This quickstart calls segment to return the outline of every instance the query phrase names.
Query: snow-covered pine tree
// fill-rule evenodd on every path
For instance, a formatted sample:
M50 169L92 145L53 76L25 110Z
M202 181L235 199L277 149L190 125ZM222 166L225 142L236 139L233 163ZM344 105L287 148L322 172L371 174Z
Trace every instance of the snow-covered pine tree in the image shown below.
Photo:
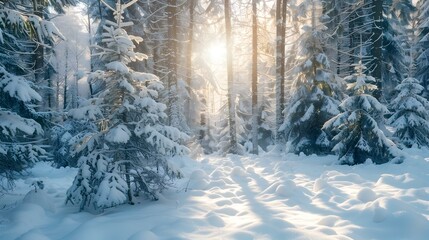
M38 87L31 81L35 74L34 67L33 51L37 45L53 43L57 37L62 37L60 33L53 23L32 14L33 4L29 1L22 1L19 7L12 1L1 1L0 6L0 117L0 178L4 177L8 180L13 180L16 174L30 166L36 161L46 158L46 151L40 147L42 143L40 139L47 122L45 117L34 109L42 98L37 91ZM60 7L69 1L47 1L43 3L54 7L58 12ZM1 184L9 182L0 180L0 187L8 187ZM27 55L21 53L24 52L31 52Z
M388 109L369 93L373 91L377 88L375 78L367 76L363 73L365 68L361 62L356 65L356 74L345 78L349 83L347 88L354 91L354 95L347 98L341 103L340 107L341 113L335 116L326 122L323 127L324 130L334 136L332 140L335 144L332 150L338 154L340 163L352 165L364 163L367 159L371 159L374 163L379 164L385 163L397 156L395 150L397 149L394 143L386 138L382 130L379 129L378 125L384 118L384 114L388 113Z
M415 77L421 82L424 88L424 95L427 99L429 96L429 88L428 90L429 84L429 1L425 0L420 0L417 7L418 11L418 28L417 26L418 36L419 40L417 46L417 50L418 56L416 62L416 73Z
M94 99L90 99L85 105L68 113L75 119L87 119L95 121L99 127L99 131L86 137L76 148L75 152L88 151L87 155L81 157L79 161L79 172L67 194L67 201L80 205L81 210L86 209L103 209L128 202L132 204L132 196L142 192L156 200L157 193L166 187L166 180L180 174L168 163L168 156L186 153L188 149L179 143L188 136L174 127L166 126L162 121L167 117L164 112L166 108L164 104L157 102L158 92L163 89L163 85L155 75L131 70L126 66L133 61L139 61L148 57L143 54L134 52L134 42L141 42L141 38L128 35L124 27L131 26L130 22L122 22L122 14L124 9L137 1L133 0L125 4L117 3L115 8L108 6L114 13L116 22L106 20L102 41L107 44L105 48L101 47L99 55L105 64L105 71L100 70L91 74L90 78L105 82L106 87L99 92Z
M298 73L294 85L295 90L292 94L288 107L286 109L286 116L283 124L280 130L284 131L287 142L287 147L288 151L296 153L304 152L306 154L325 154L330 152L329 142L325 134L322 130L322 126L326 121L339 113L338 107L343 96L340 90L340 85L336 80L333 73L330 70L329 61L324 52L324 31L327 28L317 20L316 12L317 8L315 0L303 2L303 4L308 4L307 8L312 12L312 25L303 27L304 32L301 37L298 60Z
M413 146L421 147L422 146L429 146L429 114L427 110L429 107L429 101L419 95L423 89L418 80L414 78L408 78L404 80L395 88L399 93L391 103L391 109L395 109L395 113L389 118L389 122L395 129L394 137L396 137L404 146L409 148Z
M14 75L6 71L4 67L0 65L0 158L0 190L9 188L13 186L13 181L17 174L29 167L37 161L42 160L46 155L46 151L39 146L37 139L43 132L41 125L36 121L38 117L33 107L35 102L42 99L40 95L32 88L32 83L22 77ZM4 182L3 178L7 179Z

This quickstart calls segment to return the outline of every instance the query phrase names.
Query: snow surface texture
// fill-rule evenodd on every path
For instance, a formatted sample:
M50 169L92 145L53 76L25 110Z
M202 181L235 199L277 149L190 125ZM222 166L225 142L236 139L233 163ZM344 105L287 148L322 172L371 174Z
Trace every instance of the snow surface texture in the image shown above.
M76 170L68 168L54 169L45 163L39 163L30 171L30 177L17 181L17 188L13 195L6 195L0 198L0 239L56 239L97 240L206 239L423 239L429 237L429 186L428 180L429 166L428 149L408 149L404 164L374 165L370 163L353 166L335 165L336 155L326 157L266 154L258 157L230 155L226 157L209 156L199 161L182 158L175 158L176 167L185 174L185 178L177 181L173 187L161 195L159 201L137 200L134 206L126 205L109 209L98 215L78 211L77 207L64 205L65 192L73 180ZM30 184L35 180L44 180L45 188L36 192L32 191L24 197L31 189Z

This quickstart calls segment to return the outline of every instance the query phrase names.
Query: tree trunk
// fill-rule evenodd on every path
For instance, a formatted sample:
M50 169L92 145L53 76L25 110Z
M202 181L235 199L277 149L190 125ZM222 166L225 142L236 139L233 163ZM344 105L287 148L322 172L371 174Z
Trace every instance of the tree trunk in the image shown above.
M372 52L373 62L374 68L372 72L372 76L376 79L377 83L378 90L373 96L380 100L382 93L382 56L383 34L383 30L382 26L383 20L383 0L373 0L373 17L374 23L373 21L372 38Z
M353 64L354 66L355 60L355 56L354 58L355 53L354 49L355 45L354 39L355 35L354 33L355 29L355 19L356 15L354 11L355 10L351 10L353 11L350 15L350 19L348 24L349 26L349 68L349 74L353 74L353 73L355 70Z
M63 109L65 109L67 108L68 100L67 96L68 94L68 64L69 50L68 46L66 46L65 61L65 68L64 79L63 96Z
M187 48L186 73L186 77L187 87L188 96L186 100L186 105L185 107L186 115L188 118L188 124L189 124L192 118L190 111L191 109L191 100L190 96L192 80L192 58L193 42L194 20L194 16L195 0L188 0L190 1L189 12L190 16L189 21L188 44Z
M287 4L287 0L277 0L276 3L276 66L276 85L275 89L276 95L276 131L275 129L276 143L278 144L282 142L283 138L278 131L284 120L283 111L285 107L285 94L284 90L285 80L285 29Z
M43 80L44 76L44 52L43 39L37 39L37 45L35 50L34 63L35 82L38 84L41 84ZM33 0L33 10L35 15L43 19L43 5L39 4L37 0Z
M168 72L167 86L168 94L168 112L169 124L175 127L179 127L178 113L177 88L177 46L176 42L177 38L177 28L176 7L176 0L169 0L167 9L168 25L168 51L167 58Z
M227 51L227 70L228 92L228 100L229 122L230 146L229 153L238 153L237 141L236 136L235 103L234 95L233 80L233 59L232 38L231 15L231 5L230 0L224 0L225 8L224 6L225 16L226 43Z
M257 4L256 0L252 0L252 58L252 119L252 140L253 148L252 150L253 154L258 154L258 122L259 118L258 103L258 75L257 66L258 66L257 62L258 60L257 56L258 52L257 39L258 39L257 34L258 30L257 15Z
M128 204L133 205L134 205L133 201L132 200L132 191L131 187L130 170L130 163L128 162L126 163L125 164L125 173L127 188L128 188L127 191ZM126 158L127 157L127 153L125 153ZM129 160L127 159L126 159L124 160Z

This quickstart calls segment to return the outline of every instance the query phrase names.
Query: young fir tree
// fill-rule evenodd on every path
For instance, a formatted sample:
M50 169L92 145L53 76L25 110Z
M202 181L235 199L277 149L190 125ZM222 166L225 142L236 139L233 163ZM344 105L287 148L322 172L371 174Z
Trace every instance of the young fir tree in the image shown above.
M106 62L104 71L99 70L91 74L90 78L94 78L105 82L105 87L92 99L78 109L69 112L74 119L89 119L98 123L99 131L83 139L74 151L88 151L87 155L82 156L79 161L79 171L71 187L67 193L67 200L74 204L80 204L80 209L103 209L128 202L132 204L132 196L142 192L157 200L157 192L162 191L166 186L166 180L181 174L171 168L167 157L172 155L187 153L187 148L178 143L188 137L175 128L163 124L163 120L167 117L164 112L166 108L164 104L157 102L158 92L163 89L163 85L155 75L141 72L136 72L127 67L130 62L142 60L148 57L143 54L134 52L134 42L141 42L141 38L128 35L124 28L132 23L122 22L121 12L137 0L133 0L126 4L116 3L116 9L111 8L114 12L116 22L106 20L102 37L106 47L101 49L100 56L102 61Z
M338 154L340 163L352 165L364 163L367 159L371 159L374 163L379 164L385 163L396 157L396 147L394 143L387 138L377 125L382 122L384 114L388 113L388 109L369 93L377 89L375 78L364 74L365 67L360 62L356 67L356 74L345 78L349 82L348 89L353 90L355 94L347 98L340 104L341 113L327 121L322 128L328 132L335 136L331 139L335 144L332 150Z
M420 147L429 145L429 115L427 109L429 109L429 101L418 95L422 92L423 88L419 83L417 79L411 78L404 79L396 88L399 93L395 99L394 98L391 104L391 108L395 109L395 113L389 118L389 122L395 129L394 137L395 137L407 148L414 146Z
M335 79L334 75L330 70L329 61L324 52L324 47L325 37L323 33L325 26L316 20L316 4L314 0L306 2L313 4L310 7L312 14L312 26L304 26L304 32L301 37L300 41L298 73L297 77L294 83L295 90L293 93L286 112L286 116L283 124L280 130L284 131L287 142L288 151L296 153L304 152L306 154L325 154L330 152L330 144L325 134L322 130L323 124L329 119L339 113L338 108L342 95L339 84Z

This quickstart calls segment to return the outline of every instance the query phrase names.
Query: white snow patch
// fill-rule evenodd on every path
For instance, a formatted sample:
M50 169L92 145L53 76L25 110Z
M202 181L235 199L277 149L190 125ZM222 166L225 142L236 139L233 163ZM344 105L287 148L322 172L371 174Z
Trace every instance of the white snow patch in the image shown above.
M299 156L292 154L271 153L258 156L204 156L201 162L181 157L173 159L175 168L182 172L184 177L171 182L170 188L160 193L160 201L152 201L141 196L135 198L136 206L124 205L107 209L101 214L78 212L78 206L65 205L65 192L72 182L76 169L65 168L55 169L46 163L37 163L26 178L17 180L14 195L5 195L0 201L0 239L101 239L106 240L127 239L131 240L142 239L406 239L425 240L429 234L429 193L427 179L429 168L428 149L406 149L404 163L398 164L344 166L335 164L337 156ZM51 205L56 207L56 211L51 211L36 201L23 200L26 193L30 190L29 183L39 179L44 181L46 187L44 193Z

